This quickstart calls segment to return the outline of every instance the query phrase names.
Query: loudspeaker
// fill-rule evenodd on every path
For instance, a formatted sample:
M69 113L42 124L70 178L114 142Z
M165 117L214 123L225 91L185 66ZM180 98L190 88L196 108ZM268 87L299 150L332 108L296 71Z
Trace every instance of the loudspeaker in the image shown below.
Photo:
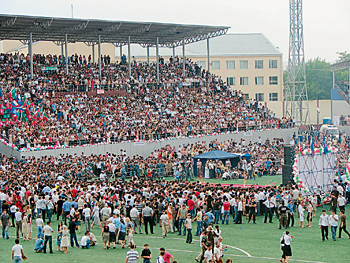
M289 145L285 145L284 148L284 163L285 165L289 165L292 166L294 162L295 153L294 151L294 147Z
M288 183L292 181L292 166L290 165L283 165L282 168L282 184L284 185L288 185Z

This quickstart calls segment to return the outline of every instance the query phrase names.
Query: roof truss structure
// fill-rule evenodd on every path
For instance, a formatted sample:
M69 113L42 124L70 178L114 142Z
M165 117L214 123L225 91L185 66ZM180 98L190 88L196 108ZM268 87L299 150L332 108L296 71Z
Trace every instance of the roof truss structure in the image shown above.
M101 43L110 43L116 46L127 45L129 35L131 44L139 44L144 47L151 46L156 46L158 36L159 40L159 46L164 47L174 47L195 42L225 34L230 27L220 26L189 25L145 22L111 21L104 20L64 18L41 17L14 15L0 15L0 40L18 40L24 43L28 43L31 32L33 41L51 41L57 43L64 43L66 34L69 43L79 42L90 43L97 43L99 35L101 39Z
M346 61L340 62L330 65L329 67L331 71L337 71L345 69L349 69L350 67L350 60Z

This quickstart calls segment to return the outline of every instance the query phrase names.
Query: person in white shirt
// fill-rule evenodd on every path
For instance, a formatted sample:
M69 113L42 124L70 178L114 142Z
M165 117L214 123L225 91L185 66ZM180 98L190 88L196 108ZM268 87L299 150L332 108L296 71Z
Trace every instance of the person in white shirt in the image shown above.
M82 248L85 249L83 248L89 249L89 248L91 241L89 235L90 237L90 232L88 231L86 231L84 236L82 237L81 242L81 244L80 242Z
M214 260L212 252L212 246L210 243L207 247L207 249L204 254L205 263L214 263Z
M319 228L321 229L322 237L322 241L326 240L325 239L325 237L328 241L328 234L329 220L329 216L327 215L325 210L322 210L322 213L319 220Z
M220 261L221 255L220 257L221 253L220 249L220 245L221 244L217 243L214 249L214 258L216 262L223 262L222 261L222 260Z
M43 229L44 233L44 240L45 240L43 249L44 253L46 253L46 249L47 243L48 241L49 243L50 254L53 254L52 245L52 237L53 229L51 227L51 222L49 221L48 220L47 225L45 225Z
M272 212L275 205L276 204L272 201L270 196L268 196L268 199L264 202L265 208L265 216L264 223L267 223L267 217L269 214L269 223L273 223L272 220L273 215Z
M169 229L169 218L166 212L166 210L164 210L162 215L160 217L160 223L162 227L162 232L163 238L165 238L167 233L168 233Z
M345 206L347 203L347 201L345 197L340 193L338 199L338 204L339 210L343 211L344 213L345 211Z
M339 218L337 214L336 216L334 209L333 211L332 209L331 214L329 218L329 224L331 228L332 237L333 241L336 241L336 233L338 225L338 222Z
M305 210L300 202L299 204L298 202L298 209L300 222L300 226L298 227L304 228L304 210Z
M86 231L90 231L90 223L91 213L91 209L89 208L88 207L86 203L84 206L84 208L82 212L84 216L85 222Z
M288 263L290 258L292 255L291 247L291 243L292 239L289 231L286 231L283 235L282 240L284 240L280 243L283 243L283 256L281 257L285 258L285 263Z
M39 237L43 237L43 231L44 223L41 217L41 215L38 215L38 218L36 220L36 224L38 232L37 236L37 240Z
M19 243L19 238L15 239L15 244L12 248L12 259L14 263L21 262L22 262L22 258L25 259L26 259L26 257L23 252L23 248Z
M19 238L19 231L21 231L21 235L23 235L22 230L22 214L19 210L19 208L17 208L16 211L15 215L16 229L16 237Z

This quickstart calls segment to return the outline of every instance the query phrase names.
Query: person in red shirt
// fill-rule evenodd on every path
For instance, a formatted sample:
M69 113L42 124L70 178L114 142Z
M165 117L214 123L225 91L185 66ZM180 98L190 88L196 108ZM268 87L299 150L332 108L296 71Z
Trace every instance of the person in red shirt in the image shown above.
M230 203L229 203L227 198L225 196L223 204L224 210L222 218L222 223L223 225L225 220L226 220L226 224L228 225L229 219Z
M165 251L165 248L160 248L160 252L162 253L163 251L164 253L163 257L164 263L172 263L174 261L174 257L169 253Z
M78 192L78 190L74 188L74 189L71 190L72 196L72 198L75 198Z
M187 201L188 213L192 214L191 215L191 218L193 218L194 214L194 207L195 203L194 202L190 197Z

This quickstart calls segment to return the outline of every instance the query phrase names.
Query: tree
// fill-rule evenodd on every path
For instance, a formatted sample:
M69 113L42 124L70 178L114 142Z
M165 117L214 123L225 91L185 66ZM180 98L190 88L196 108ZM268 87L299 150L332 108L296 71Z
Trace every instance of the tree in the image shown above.
M346 52L348 51L343 51L345 52L337 52L338 56L338 58L336 62L340 62L349 61L350 59L350 54L348 53Z
M326 62L327 61L318 57L315 59L311 59L305 63L306 79L308 94L308 100L315 100L330 99L330 95L332 87L332 73L329 68L330 63Z
M333 80L332 71L329 69L330 63L323 59L317 57L316 59L312 59L308 60L305 64L306 78L308 97L309 100L323 100L331 98L331 91L333 84ZM348 79L348 70L344 71L337 71L335 75L337 82L341 80L346 82ZM339 52L339 61L344 59L344 60L350 59L350 55L346 52ZM287 69L284 73L284 78L287 83L288 80Z

